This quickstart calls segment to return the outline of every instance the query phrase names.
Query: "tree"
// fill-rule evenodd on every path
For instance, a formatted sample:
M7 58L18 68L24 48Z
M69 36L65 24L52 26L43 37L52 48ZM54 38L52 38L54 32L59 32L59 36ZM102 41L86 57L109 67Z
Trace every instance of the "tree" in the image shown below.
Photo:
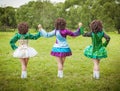
M53 24L53 21L56 17L56 13L55 15L56 11L55 6L53 6L53 4L49 2L49 0L47 2L47 0L43 2L41 0L39 1L33 2L35 1L30 2L26 5L21 6L17 11L17 16L16 14L17 18L17 22L25 21L29 23L30 27L32 27L36 28L36 26L40 23L44 26L46 27L44 28L52 28Z
M95 3L92 8L92 10L95 17L96 14L96 18L102 20L105 27L108 31L110 31L115 30L112 28L115 28L119 30L120 28L120 24L119 26L120 22L119 16L120 14L120 1L118 0L99 0L96 2Z
M110 31L114 31L116 28L120 33L120 16L119 18L120 12L120 0L65 0L65 3L60 3L54 4L49 1L51 0L38 0L36 1L32 1L27 4L23 5L19 8L18 9L6 8L0 8L0 26L9 26L13 27L14 24L24 21L29 23L30 28L37 28L37 26L40 22L46 29L53 29L54 27L54 22L56 18L61 17L65 18L67 23L67 27L73 29L77 27L77 23L80 22L82 22L85 27L86 31L87 29L88 31L90 22L94 20L95 19L101 20L103 23L105 30ZM16 15L13 14L17 13L16 14Z
M7 7L5 8L0 8L0 21L1 19L0 25L2 30L5 31L6 31L7 26L9 28L15 28L16 26L16 22L15 13L15 9L12 7Z

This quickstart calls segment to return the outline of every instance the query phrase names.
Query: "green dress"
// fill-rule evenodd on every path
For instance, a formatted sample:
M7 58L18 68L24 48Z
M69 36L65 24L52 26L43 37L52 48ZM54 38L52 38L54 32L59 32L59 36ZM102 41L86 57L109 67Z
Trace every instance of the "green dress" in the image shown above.
M10 45L13 50L14 50L18 48L15 44L18 40L22 39L26 40L30 39L35 40L39 38L40 36L40 32L36 33L38 34L33 35L29 33L25 34L21 34L17 33L14 35L10 41Z
M29 33L25 34L22 34L16 33L12 39L10 40L10 44L12 49L15 50L13 54L13 57L18 58L24 58L35 57L33 56L37 55L37 51L33 48L28 45L28 40L31 39L35 40L39 38L40 36L40 32L36 33L38 34L33 35ZM19 42L19 46L17 46L15 45L17 41Z
M87 36L92 38L92 45L86 47L84 51L84 55L89 58L97 59L106 58L107 56L107 52L105 48L108 44L110 39L111 38L102 31L100 32L94 33L92 32L84 34L83 36ZM103 37L107 40L103 43L102 44L102 39Z

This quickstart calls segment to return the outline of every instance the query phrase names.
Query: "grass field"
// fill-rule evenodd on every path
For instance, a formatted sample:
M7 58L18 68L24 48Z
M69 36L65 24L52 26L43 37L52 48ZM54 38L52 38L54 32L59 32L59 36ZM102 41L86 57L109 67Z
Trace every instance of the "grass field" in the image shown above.
M34 47L38 52L39 54L35 57L30 59L29 62L27 72L28 70L28 78L26 79L22 79L20 78L21 72L21 66L19 60L20 59L13 58L12 55L13 51L10 47L9 42L10 38L15 34L11 32L0 32L0 91L120 91L120 40L120 35L119 35L115 33L107 33L111 36L111 40L107 48L108 52L108 58L104 59L101 60L100 67L100 74L101 76L99 80L92 79L92 72L93 64L91 60L92 59L87 58L83 55L83 51L86 46L90 44L91 44L91 39L80 36L76 38L72 38L68 37L69 47L70 45L73 54L72 56L67 58L65 63L64 70L64 78L60 79L61 78L57 78L57 63L55 58L51 56L50 55L51 48L55 41L55 37L47 39L48 38L40 38L37 40L31 40L30 42L30 46Z

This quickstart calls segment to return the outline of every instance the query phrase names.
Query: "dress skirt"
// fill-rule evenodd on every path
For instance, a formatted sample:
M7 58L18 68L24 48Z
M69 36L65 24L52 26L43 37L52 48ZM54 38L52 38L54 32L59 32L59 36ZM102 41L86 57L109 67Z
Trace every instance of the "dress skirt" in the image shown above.
M53 47L51 53L52 56L60 57L64 57L72 55L71 49L69 48L65 48Z
M106 58L107 56L107 52L105 48L106 47L101 47L101 48L95 51L94 49L93 51L93 46L91 45L87 47L86 47L84 51L84 55L89 58L97 59Z
M31 47L26 46L22 47L18 47L15 51L14 50L13 57L18 58L28 58L33 57L37 55L37 51L33 48Z

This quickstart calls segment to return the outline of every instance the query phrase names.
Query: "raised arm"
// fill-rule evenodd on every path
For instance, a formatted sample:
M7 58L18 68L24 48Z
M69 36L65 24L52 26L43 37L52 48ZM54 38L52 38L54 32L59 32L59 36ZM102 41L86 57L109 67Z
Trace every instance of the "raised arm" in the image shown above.
M17 43L18 37L16 33L15 35L10 41L10 45L13 50L16 50L14 49L19 48L15 45L16 41Z
M60 33L64 36L64 34L66 35L65 36L68 35L74 37L78 36L82 34L83 34L82 29L83 28L78 28L75 32L69 31L71 30L67 30L63 31L66 33L62 33ZM61 30L61 32L62 32L62 31Z
M46 32L42 27L40 23L38 26L39 31L41 36L48 38L54 36L55 36L55 30L54 30L50 32Z
M85 28L81 27L77 29L74 33L76 36L83 35L84 33L84 29Z
M81 35L85 34L84 33L83 23L82 25L81 21L79 24L78 22L78 27L77 31L74 32L74 33L76 36Z
M84 25L80 22L78 25L78 29L74 32L69 31L68 29L67 34L67 35L76 37L77 36L85 34L84 33L84 29L82 25Z
M40 35L47 38L55 36L55 30L51 31L52 32L47 32L43 29L40 30Z
M103 43L103 46L107 47L108 43L109 45L110 38L105 32L103 37L107 40Z
M29 39L31 39L35 40L39 38L40 38L40 32L38 32L38 33L34 35L29 33L28 36Z

